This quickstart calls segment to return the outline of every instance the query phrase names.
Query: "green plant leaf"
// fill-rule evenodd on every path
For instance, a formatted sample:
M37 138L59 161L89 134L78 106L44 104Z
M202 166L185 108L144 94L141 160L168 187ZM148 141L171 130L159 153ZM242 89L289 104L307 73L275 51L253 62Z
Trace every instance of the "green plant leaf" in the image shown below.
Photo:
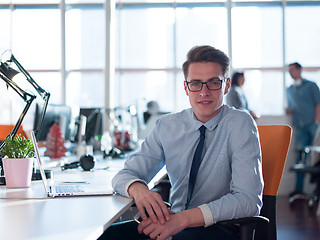
M14 158L29 158L34 157L34 150L33 145L31 139L27 139L20 134L14 138L10 135L5 139L5 145L2 150L1 152L1 156L3 157Z

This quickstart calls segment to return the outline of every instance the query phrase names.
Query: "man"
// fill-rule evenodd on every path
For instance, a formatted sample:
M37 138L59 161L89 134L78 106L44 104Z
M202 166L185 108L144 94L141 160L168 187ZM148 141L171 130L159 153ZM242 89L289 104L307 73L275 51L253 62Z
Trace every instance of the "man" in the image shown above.
M303 163L305 159L302 155L305 146L312 144L317 128L317 126L320 120L320 94L318 86L313 82L302 78L302 67L299 63L295 62L288 65L288 71L294 82L287 90L287 98L288 106L285 113L292 115L292 124L295 129L295 149L297 153L296 160L298 164L302 160ZM304 174L298 172L297 176L295 190L289 195L302 194L303 192L303 186Z
M208 239L214 240L221 239L236 239L236 230L215 223L222 220L258 215L261 207L263 182L261 168L261 153L256 124L248 113L231 108L223 103L223 96L228 93L230 86L230 80L227 76L229 65L229 58L221 51L210 46L198 46L191 49L187 56L187 61L182 65L185 78L184 88L192 108L173 114L166 115L160 118L153 130L143 143L140 150L129 157L123 169L113 178L113 188L120 194L133 198L142 218L141 224L133 223L127 223L126 231L123 227L114 226L107 230L103 238L108 239L144 239L144 237L160 240L171 239L175 240ZM172 208L168 210L160 195L148 189L146 184L162 167L166 164L169 179L172 186L170 196ZM202 159L197 175L194 166L201 155ZM135 236L129 229L138 232Z

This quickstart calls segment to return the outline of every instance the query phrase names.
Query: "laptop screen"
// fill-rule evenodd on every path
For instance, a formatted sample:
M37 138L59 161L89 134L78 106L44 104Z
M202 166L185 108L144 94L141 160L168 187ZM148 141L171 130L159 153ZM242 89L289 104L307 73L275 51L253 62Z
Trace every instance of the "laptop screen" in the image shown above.
M44 187L47 194L49 193L47 184L47 180L43 169L41 164L41 160L37 143L36 138L34 132L35 131L31 131L31 139L33 144L36 157L36 161L37 161L41 176Z

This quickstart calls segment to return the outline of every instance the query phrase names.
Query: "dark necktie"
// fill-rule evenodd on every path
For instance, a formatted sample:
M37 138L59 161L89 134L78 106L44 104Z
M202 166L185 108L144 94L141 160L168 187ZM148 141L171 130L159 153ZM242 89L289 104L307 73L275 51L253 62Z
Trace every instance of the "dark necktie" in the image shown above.
M190 203L190 201L193 191L196 180L197 175L200 164L201 164L202 158L201 159L204 143L206 126L202 125L199 130L200 130L200 140L196 149L193 159L192 166L191 166L189 182L188 193L187 199L186 208L187 209Z

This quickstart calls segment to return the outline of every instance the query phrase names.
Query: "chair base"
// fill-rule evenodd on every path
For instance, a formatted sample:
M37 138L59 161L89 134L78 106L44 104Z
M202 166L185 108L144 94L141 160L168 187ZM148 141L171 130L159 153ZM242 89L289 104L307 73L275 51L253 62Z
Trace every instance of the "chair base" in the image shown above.
M290 170L298 173L304 173L311 174L311 178L313 182L315 182L316 186L314 191L313 193L309 195L303 194L296 194L290 197L289 200L290 207L293 208L295 207L295 203L300 200L306 200L308 205L308 209L311 210L317 210L318 204L320 197L320 163L319 163L314 166L306 166L302 164L295 164L292 168L291 166Z

